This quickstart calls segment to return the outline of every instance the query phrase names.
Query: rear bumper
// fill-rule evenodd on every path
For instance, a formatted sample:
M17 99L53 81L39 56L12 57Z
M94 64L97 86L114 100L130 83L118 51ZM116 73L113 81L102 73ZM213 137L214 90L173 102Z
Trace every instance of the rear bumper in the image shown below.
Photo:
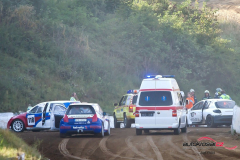
M226 125L224 124L228 125L232 124L232 117L234 116L230 115L226 115L228 116L213 116L214 120L214 123L217 124L221 124Z
M67 125L63 124L61 125L60 126L60 133L63 134L90 134L88 133L94 134L101 133L102 129L102 126L98 124L84 125L86 124L80 125Z

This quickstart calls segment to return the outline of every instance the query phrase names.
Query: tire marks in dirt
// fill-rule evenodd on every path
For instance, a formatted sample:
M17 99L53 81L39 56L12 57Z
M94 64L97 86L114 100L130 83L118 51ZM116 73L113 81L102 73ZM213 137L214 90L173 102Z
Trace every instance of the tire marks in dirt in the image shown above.
M63 139L59 144L59 148L58 146L60 153L61 151L61 154L67 157L80 160L88 160L86 159L75 156L71 155L66 148L67 142L68 144L69 139Z
M144 158L145 159L149 160L150 158L149 159L146 155L139 151L138 150L131 142L131 140L133 137L132 136L128 136L125 140L126 143L128 147L129 148L137 155Z
M172 148L173 149L182 154L191 159L195 160L196 158L197 157L189 154L188 154L180 148L173 143L172 138L173 137L168 136L170 137L166 137L167 142Z
M201 154L195 146L191 146L191 148L195 154L196 154L198 159L200 160L204 160L204 159ZM185 142L189 142L189 141L186 135L184 135L183 138ZM195 159L196 159L196 158L195 157Z
M106 143L109 137L106 137L102 139L99 144L100 148L101 149L103 153L115 158L131 159L140 159L138 158L133 158L120 156L120 154L115 154L109 151L110 150L106 147Z
M158 148L153 141L151 136L147 136L146 138L148 142L152 148L155 153L157 157L157 160L163 160L162 154L161 153Z

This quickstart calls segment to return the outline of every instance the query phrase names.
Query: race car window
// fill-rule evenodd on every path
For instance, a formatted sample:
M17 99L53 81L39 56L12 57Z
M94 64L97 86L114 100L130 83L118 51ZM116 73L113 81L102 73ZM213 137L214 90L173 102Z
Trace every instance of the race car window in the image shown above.
M35 106L32 110L31 109L29 113L35 113L37 111L38 107L39 106Z
M172 99L172 97L171 92L167 91L152 91L150 92L141 92L139 100L139 105L142 106L169 106L173 104Z
M203 102L200 102L196 104L192 109L193 110L199 110L203 108Z
M132 96L130 94L128 97L127 95L126 105L129 105L130 103L131 98Z
M193 106L192 110L197 110L199 106L200 103L197 103L197 104Z
M43 107L38 107L38 108L36 112L37 113L42 113L43 109Z
M54 108L54 112L63 112L67 109L63 107L64 106L56 105Z
M132 104L134 104L135 105L137 101L138 96L136 95L137 96L133 96Z
M235 102L233 101L217 101L219 102L215 102L215 104L217 108L226 109L231 109L235 106Z
M69 106L69 107L66 113L68 115L84 114L95 114L95 112L94 108L90 105L81 105L77 106L79 105L75 105L73 106Z

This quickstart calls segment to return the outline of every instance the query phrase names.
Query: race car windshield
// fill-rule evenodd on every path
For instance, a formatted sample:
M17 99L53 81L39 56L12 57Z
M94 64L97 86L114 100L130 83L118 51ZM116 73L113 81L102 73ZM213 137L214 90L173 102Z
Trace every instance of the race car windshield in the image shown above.
M68 115L85 114L95 114L95 111L92 106L88 105L81 105L77 106L75 105L73 106L69 106L69 107L66 113Z
M172 99L171 92L167 91L151 91L147 92L141 92L139 101L139 105L142 106L169 106L173 104Z
M218 108L227 109L231 109L235 106L235 102L233 101L218 101L220 102L215 102L216 107Z

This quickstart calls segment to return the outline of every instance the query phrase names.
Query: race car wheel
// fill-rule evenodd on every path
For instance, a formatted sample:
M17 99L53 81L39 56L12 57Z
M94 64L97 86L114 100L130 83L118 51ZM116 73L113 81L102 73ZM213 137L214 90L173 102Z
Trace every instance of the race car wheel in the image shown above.
M60 138L66 138L66 134L60 133Z
M106 133L104 134L106 135L108 135L106 136L110 135L110 123L108 123L108 129Z
M214 120L212 116L210 115L208 115L206 119L206 121L207 127L211 128L212 127L216 127L215 123L214 125Z
M117 119L115 115L114 116L114 127L116 128L120 128L120 122L117 122Z
M144 130L144 133L149 133L149 130Z
M18 132L23 132L25 127L23 121L18 119L16 120L12 123L11 129L12 127L13 131Z
M136 135L141 135L142 134L142 130L140 129L136 129Z
M103 136L104 138L104 125L102 123L102 128L100 133L98 133L98 137L102 138Z
M179 135L180 133L180 122L178 128L174 129L174 133L175 135Z
M130 128L131 127L131 123L130 120L127 119L126 113L124 113L124 127L126 128Z

